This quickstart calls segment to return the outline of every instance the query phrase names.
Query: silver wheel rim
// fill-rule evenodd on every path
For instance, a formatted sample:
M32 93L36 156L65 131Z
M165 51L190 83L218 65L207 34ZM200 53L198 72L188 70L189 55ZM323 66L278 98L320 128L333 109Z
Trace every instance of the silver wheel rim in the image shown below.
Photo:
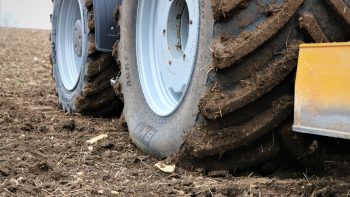
M85 39L81 6L79 0L63 0L60 9L58 17L56 41L57 45L56 49L58 69L62 83L65 88L70 91L74 90L77 85L79 81L81 71L83 62L83 55L84 41Z
M140 82L144 96L150 108L159 116L169 116L180 106L186 94L191 81L196 59L199 36L199 0L140 0L138 6L136 29L137 60Z

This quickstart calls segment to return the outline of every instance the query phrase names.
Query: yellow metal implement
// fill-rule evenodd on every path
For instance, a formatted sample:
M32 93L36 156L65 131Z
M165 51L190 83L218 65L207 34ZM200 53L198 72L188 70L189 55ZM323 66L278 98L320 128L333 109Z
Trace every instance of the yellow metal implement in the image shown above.
M348 139L350 139L350 43L326 43L324 44L302 44L300 47L296 82L295 99L295 109L293 130L299 132Z

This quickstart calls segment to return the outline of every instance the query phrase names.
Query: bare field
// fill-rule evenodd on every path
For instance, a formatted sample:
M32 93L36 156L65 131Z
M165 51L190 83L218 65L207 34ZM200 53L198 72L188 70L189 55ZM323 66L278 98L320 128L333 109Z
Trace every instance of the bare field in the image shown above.
M242 172L238 176L222 172L214 172L211 176L200 170L192 172L179 168L172 174L167 174L160 171L153 165L158 161L140 151L131 143L127 132L117 124L117 118L108 119L83 117L77 114L70 115L60 111L56 99L54 86L51 76L49 32L38 30L12 29L0 29L0 196L350 196L350 180L349 163L334 164L330 161L326 167L311 172L306 169L281 169L268 177L263 177L252 171ZM85 141L102 134L108 134L107 138L91 148Z

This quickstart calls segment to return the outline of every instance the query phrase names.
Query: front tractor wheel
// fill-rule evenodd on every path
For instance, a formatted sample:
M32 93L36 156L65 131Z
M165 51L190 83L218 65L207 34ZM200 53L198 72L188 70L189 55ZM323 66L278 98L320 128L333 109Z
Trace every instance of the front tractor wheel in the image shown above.
M117 114L121 112L123 104L115 95L109 80L119 74L119 70L111 54L104 53L96 51L93 5L91 0L55 0L52 18L52 33L51 37L52 45L52 63L53 65L52 72L56 85L56 91L58 95L60 104L65 112L78 112L83 114L96 116Z
M200 4L198 0L183 0L165 1L161 0L153 1L143 1L129 0L123 2L121 17L121 41L119 45L119 59L123 64L121 81L124 98L128 100L125 105L124 113L129 129L131 137L135 143L145 151L159 158L163 158L179 149L183 141L183 135L192 128L197 118L198 112L197 104L205 90L206 78L198 65L207 65L210 61L210 57L204 55L210 53L209 45L211 37L209 31L200 36ZM203 19L203 23L208 23L209 30L212 18L208 16Z
M209 1L187 0L155 1L139 0L129 0L123 2L120 21L121 33L118 58L121 63L121 82L125 103L124 113L132 140L143 150L159 158L164 158L180 149L178 156L184 164L194 165L208 169L229 169L234 170L259 166L269 166L282 150L289 149L297 159L308 156L308 148L315 141L312 136L303 137L297 148L283 145L283 141L293 140L289 136L293 136L291 125L293 109L294 76L297 63L299 43L306 42L343 41L350 39L342 24L331 20L334 14L327 3L309 0L291 0L245 1L213 0ZM294 140L290 144L298 142Z

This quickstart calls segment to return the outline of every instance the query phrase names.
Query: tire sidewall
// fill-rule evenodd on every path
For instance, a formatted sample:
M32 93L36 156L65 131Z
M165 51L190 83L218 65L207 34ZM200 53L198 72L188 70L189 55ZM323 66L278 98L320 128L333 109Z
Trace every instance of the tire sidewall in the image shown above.
M212 43L214 19L213 19L210 1L200 1L200 25L198 51L192 79L184 99L178 109L172 115L165 117L160 117L152 111L145 100L139 79L139 75L137 67L136 50L136 26L137 10L138 0L129 0L123 2L123 8L121 24L121 38L119 59L122 65L122 77L121 75L122 90L125 101L124 113L128 126L132 141L143 150L159 158L163 158L178 150L182 144L184 135L192 129L198 119L199 109L198 105L201 98L207 89L208 70L208 66L211 62L211 53L210 48Z
M82 38L83 38L81 70L77 84L73 90L69 90L64 87L60 74L58 64L56 47L57 47L58 38L57 34L60 17L60 13L62 6L63 0L54 0L53 3L52 28L52 34L51 32L52 42L51 41L52 52L53 76L56 86L56 91L59 98L59 102L62 106L64 111L71 112L76 110L75 102L78 96L82 94L85 82L86 68L88 56L88 36L89 32L88 25L88 12L87 8L85 4L85 0L79 0L80 9L83 23L83 33Z

